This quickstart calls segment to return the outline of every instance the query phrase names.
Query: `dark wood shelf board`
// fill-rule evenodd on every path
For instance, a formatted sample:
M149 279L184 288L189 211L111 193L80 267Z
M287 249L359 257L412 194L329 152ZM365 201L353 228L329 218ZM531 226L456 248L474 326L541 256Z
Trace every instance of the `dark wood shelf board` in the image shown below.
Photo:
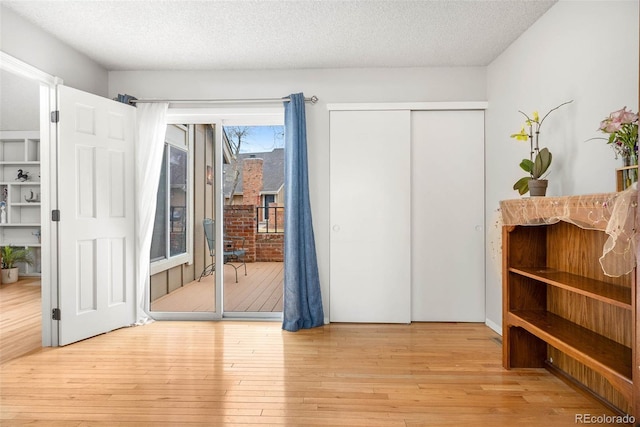
M616 342L547 311L522 310L509 312L506 321L508 325L521 327L542 340L599 373L603 376L628 399L632 400L632 352L630 348Z
M537 268L525 267L510 267L509 272L521 275L554 286L564 289L632 311L632 301L631 288L617 285L573 274L544 267Z

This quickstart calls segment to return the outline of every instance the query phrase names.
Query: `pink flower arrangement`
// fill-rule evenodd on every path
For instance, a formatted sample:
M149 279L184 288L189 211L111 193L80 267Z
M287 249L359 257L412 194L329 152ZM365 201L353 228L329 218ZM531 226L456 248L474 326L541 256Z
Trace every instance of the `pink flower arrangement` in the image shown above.
M609 134L609 136L607 144L611 144L616 154L625 157L633 156L637 158L638 144L638 113L634 113L626 108L626 106L621 109L613 112L608 117L601 121L599 129L601 132Z

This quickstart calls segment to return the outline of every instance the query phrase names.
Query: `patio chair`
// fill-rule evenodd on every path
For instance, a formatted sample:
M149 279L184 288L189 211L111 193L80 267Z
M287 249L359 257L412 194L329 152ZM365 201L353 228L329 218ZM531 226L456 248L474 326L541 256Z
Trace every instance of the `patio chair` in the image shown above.
M224 243L224 264L232 266L235 271L236 284L238 281L238 275L237 270L242 266L244 266L244 274L247 275L247 272L245 260L246 250L244 246L245 238L241 237L225 236ZM235 265L231 262L234 262L240 265Z
M244 266L245 277L247 273L245 260L246 250L244 247L245 237L240 237L226 236L224 240L223 249L223 264L232 266L235 271L236 284L238 280L237 270L242 266ZM203 277L213 274L215 270L215 233L214 226L215 222L209 218L203 219L203 226L208 247L212 262L203 269L198 281ZM233 265L234 262L240 265Z

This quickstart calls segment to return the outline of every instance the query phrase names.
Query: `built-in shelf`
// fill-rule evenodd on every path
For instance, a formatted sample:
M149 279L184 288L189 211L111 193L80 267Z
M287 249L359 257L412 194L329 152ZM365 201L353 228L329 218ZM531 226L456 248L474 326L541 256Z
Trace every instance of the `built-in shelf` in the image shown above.
M9 166L13 165L22 166L40 165L40 161L0 161L0 166Z
M5 242L0 241L0 246L3 246L8 245L12 247L19 247L17 248L25 247L29 247L38 248L42 247L40 243L22 242L17 241Z
M3 131L0 134L0 200L5 203L4 214L0 214L4 219L4 223L0 222L0 242L5 245L28 248L32 248L33 265L19 265L21 275L40 276L40 243L29 243L38 241L41 223L41 202L27 202L26 200L39 200L40 194L40 143L39 132ZM18 176L19 170L28 177L22 181Z
M8 181L0 182L0 185L25 186L38 186L42 183L39 181L34 181L28 180L30 181Z

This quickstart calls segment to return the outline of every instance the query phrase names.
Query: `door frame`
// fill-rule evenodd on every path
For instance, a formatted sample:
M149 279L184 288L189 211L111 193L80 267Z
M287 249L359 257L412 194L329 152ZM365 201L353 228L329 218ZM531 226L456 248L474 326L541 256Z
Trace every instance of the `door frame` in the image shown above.
M56 96L56 86L64 83L62 79L44 72L0 50L0 69L38 83L40 87L40 101L39 105L40 117L40 151L41 173L43 183L47 180L49 185L41 185L41 240L48 243L41 246L41 305L42 343L42 347L58 346L58 329L57 321L53 320L51 315L53 308L58 307L57 229L51 222L50 212L53 208L57 208L57 192L55 178L56 174L55 163L57 143L56 130L56 125L50 122L50 113L56 110L57 101Z
M224 212L224 194L223 189L224 181L222 164L223 154L223 126L245 125L248 121L255 125L280 125L284 123L284 106L272 107L268 106L254 107L231 106L227 107L212 107L206 104L200 107L182 108L172 108L170 104L166 118L167 124L215 124L214 151L214 182L215 218L223 218ZM215 313L153 312L152 317L157 320L221 320L225 318L243 319L247 317L245 313L231 314L223 312L223 274L216 274L215 283L215 296L216 300ZM219 236L223 236L224 222L215 220L215 233ZM223 253L223 239L215 239L215 253ZM145 301L146 309L149 314L150 301Z

